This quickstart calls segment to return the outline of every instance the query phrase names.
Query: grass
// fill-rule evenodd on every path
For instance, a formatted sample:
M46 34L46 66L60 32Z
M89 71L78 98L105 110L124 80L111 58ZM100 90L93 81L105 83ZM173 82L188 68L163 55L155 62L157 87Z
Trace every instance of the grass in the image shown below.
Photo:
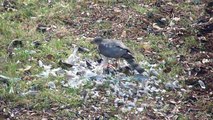
M24 69L27 66L33 66L29 71L33 74L39 74L43 69L38 66L38 60L42 60L42 62L57 66L58 61L67 58L72 53L71 44L75 44L90 49L91 53L83 53L83 58L93 57L98 54L95 48L94 50L94 45L89 44L85 38L77 38L69 33L69 30L63 21L63 19L71 17L75 18L77 16L71 16L77 5L76 0L64 0L60 1L58 0L54 1L51 7L46 1L38 0L17 0L17 9L14 11L4 11L1 5L0 10L0 47L4 49L0 49L0 62L3 58L0 68L0 74L13 78L22 78L27 75L20 69ZM79 100L81 90L62 87L60 82L66 78L60 77L54 77L52 76L48 78L38 78L34 77L30 80L11 80L9 87L0 83L0 97L12 103L12 107L23 106L30 109L32 108L37 110L50 109L55 103L58 106L68 106L72 108L76 108L82 106L82 101ZM171 49L170 44L166 37L159 35L148 34L150 35L144 36L144 42L149 42L151 49L165 62L158 61L154 58L144 56L140 51L142 46L138 43L128 39L125 43L133 52L137 61L145 60L151 62L159 62L158 68L163 69L172 68L168 73L161 72L159 78L166 82L177 75L183 72L183 68L178 62L176 57L179 53L186 54L188 46L189 47L197 45L195 37L191 36L185 37L183 38L185 45L177 49ZM49 34L36 31L37 24L51 25L55 26L54 31L57 31L64 29L60 32L65 33L65 37L60 37L54 32L51 34L51 38L49 42L46 40ZM21 39L24 45L23 47L16 48L12 51L16 54L11 58L7 58L7 47L13 39ZM141 14L145 14L148 12L156 12L158 8L149 8L143 7L137 4L130 4L133 9ZM108 21L102 21L104 22L92 24L93 28L102 29L109 29L112 27L112 23ZM63 115L73 117L74 113L62 109L56 114L63 116ZM28 95L22 96L21 93L26 92L33 88L40 91L34 95ZM47 87L48 82L53 81L56 85L56 90L52 90ZM93 88L93 84L88 83L80 89L90 89ZM38 41L42 44L37 49L31 43L34 41ZM186 19L181 19L181 25L186 26L190 21ZM183 9L190 11L188 3L177 9ZM108 88L110 84L106 83L100 87ZM116 4L114 0L108 2L108 5ZM111 111L116 111L116 107L110 107ZM81 8L82 12L88 10L88 8ZM49 59L47 55L53 56L53 59ZM180 115L180 119L184 119L186 117ZM113 117L110 119L118 119ZM0 0L1 4L3 0ZM127 4L129 1L125 1ZM149 0L144 2L150 2ZM15 92L11 92L12 89Z
M63 59L67 57L67 55L59 53L62 52L70 54L70 47L66 45L71 43L71 39L58 39L55 35L50 42L45 42L46 33L41 33L35 30L38 23L47 24L55 24L59 27L63 26L63 22L59 19L63 13L69 14L72 10L75 4L74 2L67 2L63 1L59 2L54 2L54 7L49 7L47 2L36 0L32 0L21 2L18 0L17 10L13 11L1 11L0 18L0 40L1 38L0 44L4 49L0 49L1 59L7 59L1 66L1 74L13 78L21 78L25 74L19 69L24 69L28 65L32 66L31 73L34 74L40 73L41 69L37 64L38 64L36 59L40 59L43 61L50 61L45 57L50 54L56 58L50 63L54 64L57 63L58 59ZM1 97L5 99L10 101L14 101L13 104L14 107L18 105L29 107L40 110L50 108L52 103L56 103L60 104L74 106L72 107L81 105L81 101L78 100L78 90L72 90L69 88L63 88L57 83L61 81L57 78L41 79L42 78L33 78L32 81L23 81L25 80L17 81L10 81L11 84L8 86L0 85ZM6 52L7 46L11 41L18 38L18 39L22 40L24 46L22 47L16 48L12 51L16 54L11 58L7 58ZM23 96L19 94L27 91L36 84L36 89L39 89L39 93L35 95L29 95ZM52 79L56 82L58 91L51 90L45 85ZM37 48L33 47L31 43L36 40L40 41L43 44ZM12 89L14 92L10 92Z
M137 5L139 4L135 4L131 6L133 7L132 8L136 10L138 12L142 14L147 14L149 12L155 12L158 10L154 7L150 8L143 6Z
M134 9L142 14L146 14L144 13L148 12L148 8L142 7L138 5L134 5L133 7Z
M103 22L97 23L94 25L94 28L103 29L110 29L112 27L111 23L106 21L101 21Z

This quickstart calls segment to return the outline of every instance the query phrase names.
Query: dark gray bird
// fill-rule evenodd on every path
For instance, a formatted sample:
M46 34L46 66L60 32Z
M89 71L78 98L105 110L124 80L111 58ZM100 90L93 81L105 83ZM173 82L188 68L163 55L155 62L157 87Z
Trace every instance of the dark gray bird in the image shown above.
M91 41L92 44L96 44L98 46L98 50L101 55L102 55L104 63L105 62L109 61L108 60L107 58L115 58L117 59L122 58L124 59L130 64L131 68L136 70L140 73L143 73L144 71L144 69L142 68L136 63L134 58L128 47L125 46L121 41L108 39L103 39L99 37L95 38Z

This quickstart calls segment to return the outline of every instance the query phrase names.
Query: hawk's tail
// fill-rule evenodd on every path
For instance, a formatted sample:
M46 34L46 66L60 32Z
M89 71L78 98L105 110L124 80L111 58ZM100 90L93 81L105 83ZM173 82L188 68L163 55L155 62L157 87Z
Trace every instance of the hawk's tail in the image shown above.
M132 68L133 69L137 71L137 72L141 74L141 72L142 74L145 70L139 66L140 65L136 63L134 57L133 56L129 58L124 58L130 65Z

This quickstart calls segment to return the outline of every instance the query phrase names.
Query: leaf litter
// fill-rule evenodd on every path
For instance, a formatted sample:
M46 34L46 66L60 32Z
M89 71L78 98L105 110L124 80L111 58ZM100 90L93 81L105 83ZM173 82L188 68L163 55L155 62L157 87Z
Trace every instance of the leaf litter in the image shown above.
M65 60L61 60L58 68L52 65L46 65L40 59L38 62L39 66L45 70L34 76L38 77L65 76L65 79L61 83L62 87L80 88L85 87L89 81L93 88L89 89L83 89L81 97L84 103L78 111L76 116L83 118L107 118L110 116L114 116L120 119L132 118L135 119L180 119L184 116L179 115L180 111L184 115L189 115L189 119L196 119L201 117L196 112L202 109L209 109L211 114L212 109L197 103L200 99L210 104L212 100L212 85L210 84L212 80L212 62L211 58L212 48L212 18L210 13L212 13L212 2L186 1L186 3L195 4L194 7L199 7L199 9L193 9L195 13L184 6L179 8L179 4L184 2L180 1L161 1L151 2L148 6L143 2L139 2L138 6L149 8L156 7L161 11L156 13L152 11L147 11L147 14L138 14L136 10L133 10L122 4L118 4L114 6L103 6L89 2L85 5L92 11L81 11L82 6L78 6L75 12L70 14L70 16L63 16L60 18L64 23L68 25L66 29L70 30L72 34L85 37L94 37L98 35L106 37L128 39L136 40L142 42L141 49L145 51L146 55L153 59L157 58L157 64L165 65L165 69L155 70L155 66L151 71L153 65L144 61L140 61L140 65L148 68L146 72L142 75L138 75L135 71L130 71L124 61L124 66L119 66L123 69L120 71L116 69L112 68L105 70L99 67L99 63L91 59L83 59L79 57L77 52L81 52L89 51L76 46L74 48L74 52ZM158 52L151 47L149 42L144 42L144 37L150 34L157 35L162 35L167 38L171 49L177 50L183 46L186 41L184 38L186 36L195 35L194 31L190 30L194 24L198 31L195 39L204 45L207 51L203 51L197 45L189 46L191 55L177 55L178 61L185 66L184 69L187 74L186 88L181 86L177 80L183 76L174 77L170 82L165 82L160 79L159 72L171 73L172 68L165 59L165 58L156 54ZM36 30L43 32L47 32L47 42L51 39L52 26L39 24ZM206 14L196 21L199 23L192 24L198 15L200 9L205 9ZM57 90L58 85L51 81L46 85L52 90ZM65 36L60 33L55 35L59 38ZM30 90L24 93L24 95L32 92ZM164 47L160 44L158 44L159 49ZM184 90L193 87L192 91ZM109 109L109 106L115 106L115 108ZM142 111L147 111L145 117ZM177 65L176 61L170 64ZM5 76L2 76L3 80L5 82ZM34 46L37 46L37 42L35 42ZM167 93L167 89L172 93ZM208 98L205 94L210 94ZM195 17L189 15L195 14ZM186 23L193 25L184 25ZM198 94L204 94L203 97ZM13 5L8 7L14 8ZM183 98L186 93L187 97ZM205 7L202 3L206 3ZM13 112L10 116L14 116ZM178 102L182 100L183 103ZM71 17L73 15L76 17Z

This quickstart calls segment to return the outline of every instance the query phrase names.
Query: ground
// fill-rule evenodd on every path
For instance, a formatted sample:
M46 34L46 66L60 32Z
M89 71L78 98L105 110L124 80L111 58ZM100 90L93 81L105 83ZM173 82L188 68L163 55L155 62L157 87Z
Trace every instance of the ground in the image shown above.
M140 1L98 0L84 1L78 0L45 1L39 0L0 0L0 60L1 64L0 69L0 119L108 119L198 119L212 119L213 107L213 85L211 84L213 79L213 60L213 21L212 17L213 11L213 3L209 0L188 0L190 1L178 0L173 1L149 0ZM108 95L107 91L112 89L111 83L105 82L99 86L95 84L89 83L83 85L77 88L67 87L64 83L71 75L67 77L58 75L40 74L43 71L48 71L48 64L53 68L69 69L72 65L65 64L63 60L67 59L74 49L75 45L82 47L80 55L77 61L96 60L99 58L95 46L90 44L90 40L97 36L102 36L103 38L118 39L123 41L131 50L136 58L136 61L148 71L152 69L150 66L154 66L155 71L159 73L157 77L158 84L151 87L161 92L150 92L139 98L136 103L136 106L141 105L141 110L136 107L129 110L123 109L122 105L115 106L116 95ZM137 88L140 83L127 81L132 86ZM98 97L94 97L95 93L91 93L94 89L101 95ZM85 74L78 71L78 75ZM89 97L85 101L85 95ZM174 83L177 82L178 86Z

